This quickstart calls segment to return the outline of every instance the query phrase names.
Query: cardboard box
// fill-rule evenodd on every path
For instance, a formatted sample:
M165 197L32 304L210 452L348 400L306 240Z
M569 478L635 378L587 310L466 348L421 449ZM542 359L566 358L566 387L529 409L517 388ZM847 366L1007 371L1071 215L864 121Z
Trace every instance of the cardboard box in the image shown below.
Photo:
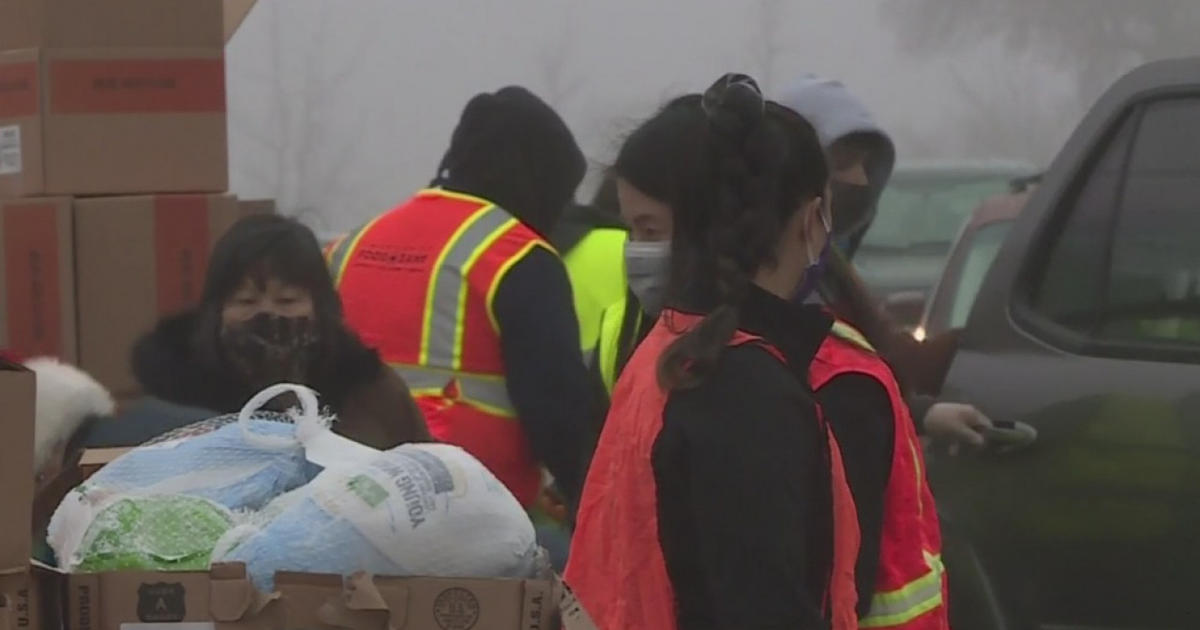
M27 357L49 355L73 363L77 357L75 322L75 279L71 198L0 199L0 327L0 346Z
M239 206L231 195L160 195L150 196L86 198L74 200L76 245L79 366L104 384L117 397L126 397L139 391L130 367L130 353L137 338L152 329L160 317L182 311L196 304L201 296L211 245L239 218Z
M224 36L227 43L237 31L255 5L258 0L224 0Z
M33 549L31 531L35 487L33 455L36 395L36 375L23 366L0 358L0 428L4 435L3 455L0 459L0 499L5 502L4 510L0 510L0 570L0 630L18 630L55 627L52 620L58 618L62 602L56 599L58 578L34 566L30 559Z
M63 194L81 195L175 192L217 192L227 189L228 177L224 45L253 5L253 0L4 0L0 5L0 79L0 197Z
M114 460L118 457L131 451L134 447L108 447L104 448L93 448L85 449L80 458L79 467L84 481L101 468Z
M241 564L214 565L210 572L117 572L68 576L68 627L93 630L116 630L136 623L205 624L204 628L261 628L265 629L326 628L417 630L434 630L484 628L491 630L548 630L561 627L576 630L595 628L574 615L566 625L560 611L571 601L556 580L405 578L372 577L360 574L344 579L340 576L293 573L278 573L276 593L265 595L253 589Z
M240 198L238 202L242 217L248 216L274 214L276 213L276 204L274 200L268 199L242 200Z
M93 0L5 0L0 5L0 48L9 49L27 48L178 47L200 48L224 42L224 21L222 0L106 0L100 3Z
M40 602L44 600L40 595L36 577L27 569L18 574L0 575L0 630L10 630L39 629L45 627L42 623L43 615L41 609Z
M32 507L34 495L34 466L33 455L36 389L35 374L22 366L0 358L0 428L4 436L3 455L0 459L0 496L6 505L0 514L0 559L0 575L10 575L27 567L32 551L31 537L27 534L32 524Z
M223 55L220 46L203 49L26 49L0 53L0 195L9 197L48 194L121 194L151 192L221 191L228 186Z
M62 601L56 598L62 578L43 570L30 560L33 550L31 531L35 488L33 457L36 402L36 375L21 365L0 357L0 429L4 436L4 446L0 460L0 499L6 504L0 515L0 630L20 630L58 627L53 622L61 617Z

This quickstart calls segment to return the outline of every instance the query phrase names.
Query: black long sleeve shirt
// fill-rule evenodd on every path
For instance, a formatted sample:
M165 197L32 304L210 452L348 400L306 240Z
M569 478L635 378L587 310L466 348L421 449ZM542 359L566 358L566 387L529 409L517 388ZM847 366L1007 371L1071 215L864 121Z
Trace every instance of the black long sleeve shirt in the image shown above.
M881 383L864 374L846 374L834 378L816 391L817 401L838 442L848 483L855 502L860 533L860 548L856 568L856 585L859 596L858 612L860 616L868 613L878 573L883 526L884 499L890 475L894 437L894 426L890 400ZM743 316L744 326L751 331L770 331L787 328L791 329L790 345L795 349L805 338L804 330L817 328L812 325L809 309L820 312L820 307L814 305L797 314L795 306L784 308L774 305L776 298L762 291L752 291L747 301ZM794 366L803 366L803 377L808 384L809 361L789 363Z
M895 432L890 400L883 386L873 378L862 374L846 374L835 378L816 391L816 395L841 449L847 480L854 498L860 530L860 549L856 567L856 585L859 596L858 612L860 617L868 613L879 569L885 495L890 476Z
M762 336L786 356L786 365L758 344L725 349L711 375L697 387L670 393L652 455L658 501L659 535L676 598L680 630L747 630L828 628L821 606L831 565L832 527L828 444L808 384L808 366L833 322L817 307L796 307L754 288L742 312L742 328Z
M600 409L579 345L579 332L568 275L560 258L548 250L536 248L508 270L499 285L492 307L500 330L502 352L508 391L535 455L546 465L571 505L575 505L583 479L587 436Z

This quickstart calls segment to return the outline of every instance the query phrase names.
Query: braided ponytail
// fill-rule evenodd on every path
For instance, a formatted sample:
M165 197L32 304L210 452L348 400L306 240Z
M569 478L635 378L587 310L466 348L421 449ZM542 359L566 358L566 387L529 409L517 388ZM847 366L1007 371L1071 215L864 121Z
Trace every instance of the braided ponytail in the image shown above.
M747 75L726 74L703 94L702 105L706 118L702 164L695 180L675 203L675 235L673 239L671 296L675 302L690 297L711 305L711 310L698 324L679 337L664 351L658 366L658 381L666 390L694 387L708 376L739 325L740 307L759 268L775 264L779 239L803 197L822 195L828 175L819 141L811 125L795 113L765 99L755 81Z

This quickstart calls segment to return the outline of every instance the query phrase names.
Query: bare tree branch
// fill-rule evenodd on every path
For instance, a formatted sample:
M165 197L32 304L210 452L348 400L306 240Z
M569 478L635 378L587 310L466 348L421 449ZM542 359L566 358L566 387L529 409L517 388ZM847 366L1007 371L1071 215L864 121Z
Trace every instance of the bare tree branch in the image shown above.
M256 71L268 93L255 121L237 121L237 132L251 139L265 158L245 169L246 175L256 181L267 183L282 212L300 218L313 227L328 226L322 211L328 202L347 189L342 180L356 168L355 157L367 129L365 115L346 115L346 89L362 66L370 38L362 37L351 39L354 44L348 53L338 54L333 51L330 29L338 23L329 3L272 0L266 68ZM306 14L303 10L305 6L316 9Z
M786 0L759 0L757 8L758 14L757 28L754 37L756 63L759 75L757 79L765 90L770 90L774 85L774 80L780 58L786 50L780 36L787 7Z
M895 34L901 48L923 57L948 57L968 52L975 56L996 46L1010 55L1003 63L997 59L988 67L973 66L969 74L961 66L950 73L957 100L950 103L945 125L954 125L953 132L941 131L962 145L959 150L996 156L1050 158L1083 112L1120 74L1145 61L1186 54L1200 54L1200 3L1195 0L1148 0L1140 3L1127 0L884 0L880 15ZM1037 83L1047 77L1064 77L1064 85Z
M552 107L561 108L574 98L584 84L584 76L574 69L574 59L573 50L576 44L575 11L574 6L567 3L561 27L553 32L552 38L544 50L539 61L545 91L543 97Z
M921 55L947 54L978 47L981 42L998 41L1014 53L1026 54L1076 76L1077 89L1084 100L1091 100L1129 66L1160 58L1200 53L1200 4L1194 0L1156 0L1141 2L1125 0L886 0L882 8L883 19L895 32L902 47Z

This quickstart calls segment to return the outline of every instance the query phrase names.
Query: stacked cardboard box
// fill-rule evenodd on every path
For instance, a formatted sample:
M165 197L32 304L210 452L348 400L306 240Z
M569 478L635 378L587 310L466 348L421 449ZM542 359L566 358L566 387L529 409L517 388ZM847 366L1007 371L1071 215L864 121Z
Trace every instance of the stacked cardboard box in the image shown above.
M227 187L223 6L221 0L5 0L0 6L0 127L0 193L6 197L38 195L78 195L224 191Z
M0 272L0 346L25 355L52 355L78 363L121 398L136 396L137 386L128 367L130 347L159 317L191 306L199 297L211 245L241 215L274 210L264 202L241 202L228 194L224 46L255 2L251 0L6 0L0 3Z
M21 535L30 529L33 516L33 460L35 396L35 377L31 372L0 357L0 428L4 435L3 455L0 459L0 496L6 507L0 511L0 548L0 628L39 628L35 615L38 599L32 596L33 580L28 568L32 551L31 536Z

